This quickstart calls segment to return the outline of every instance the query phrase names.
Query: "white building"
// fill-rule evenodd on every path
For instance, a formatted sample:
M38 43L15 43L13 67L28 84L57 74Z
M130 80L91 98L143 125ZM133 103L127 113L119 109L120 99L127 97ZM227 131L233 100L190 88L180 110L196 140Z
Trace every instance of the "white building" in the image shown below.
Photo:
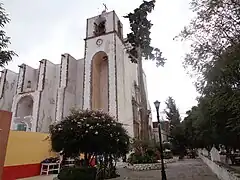
M114 11L110 12L105 12L98 16L90 18L87 21L84 58L78 60L68 54L61 55L61 64L56 64L44 59L40 61L39 69L35 69L27 65L23 64L19 67L19 73L15 73L9 70L3 70L0 82L0 110L12 111L13 115L11 129L16 130L23 130L36 132L48 132L49 125L57 121L68 115L71 108L96 109L102 109L114 116L123 123L128 131L130 136L134 137L138 137L141 130L141 123L139 117L139 106L138 73L137 65L130 62L129 55L126 49L126 45L123 40L123 31L122 24Z

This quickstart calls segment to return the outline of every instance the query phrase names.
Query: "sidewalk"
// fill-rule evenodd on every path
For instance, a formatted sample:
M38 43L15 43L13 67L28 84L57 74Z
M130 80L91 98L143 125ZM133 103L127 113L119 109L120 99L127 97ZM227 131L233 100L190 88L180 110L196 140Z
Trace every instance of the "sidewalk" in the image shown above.
M203 163L201 159L184 159L186 160L178 161L173 163L169 163L166 170L167 178L169 180L218 180L218 179L214 173L208 168L206 164ZM118 166L119 167L118 171L120 175L121 176L112 180L159 180L161 176L160 177L161 172L160 170L144 171L134 171L123 168L120 166L124 166L124 163L119 163ZM53 178L57 176L55 175L51 175L47 176L41 176L22 179L20 180L53 180Z
M47 175L49 176L45 175L43 176L39 176L26 178L18 179L19 180L54 180L52 179L58 175Z
M202 162L202 160L198 159L185 159L185 160L172 163L168 163L166 171L167 176L167 180L218 180L217 176L209 169L207 165ZM121 168L120 170L119 168L120 177L113 179L116 180L159 180L161 176L161 172L160 170L146 171L133 171Z

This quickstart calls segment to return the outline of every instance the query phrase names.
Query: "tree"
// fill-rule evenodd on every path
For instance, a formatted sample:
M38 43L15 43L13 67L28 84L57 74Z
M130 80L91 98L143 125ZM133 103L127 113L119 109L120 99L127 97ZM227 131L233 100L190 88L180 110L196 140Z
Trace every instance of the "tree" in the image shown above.
M172 97L168 97L167 101L165 102L167 107L166 107L165 111L166 115L166 119L170 121L170 126L172 127L177 125L180 124L181 120L180 114L175 102L175 101Z
M167 101L165 102L167 106L165 110L166 116L166 118L169 122L170 120L170 136L171 142L173 146L173 152L176 153L180 153L182 150L183 152L185 140L184 139L183 131L181 123L181 118L177 107L175 101L172 97L168 97Z
M177 37L184 41L190 41L191 45L190 52L186 54L184 64L185 67L191 71L190 75L197 75L196 87L201 94L201 98L199 98L198 105L189 111L183 122L184 129L187 140L188 146L193 147L204 147L211 146L214 144L223 144L227 147L236 147L240 138L240 123L239 119L240 115L240 109L238 105L240 102L240 92L239 88L240 78L240 54L239 50L240 46L240 1L236 0L224 0L220 1L216 0L192 0L191 4L191 8L196 15Z
M138 64L138 71L139 83L141 98L141 110L140 114L141 118L141 124L143 124L142 130L144 129L141 133L142 139L148 139L148 114L146 94L144 84L143 72L142 61L142 56L146 59L154 60L157 66L163 66L166 59L162 57L162 52L158 48L154 48L150 45L151 41L150 34L151 34L150 30L152 26L151 21L147 19L149 13L151 13L154 8L155 4L155 0L150 1L143 1L143 3L131 13L129 13L124 17L129 19L130 26L131 32L127 34L127 38L126 42L132 46L128 50L129 56L132 62Z
M214 0L192 0L191 5L191 9L196 13L196 17L191 20L190 24L184 27L183 31L179 34L178 38L184 41L190 41L191 45L190 52L186 54L184 64L187 69L189 66L192 75L197 75L198 79L196 83L197 89L202 93L206 80L203 74L212 68L213 64L219 59L226 49L230 47L240 43L240 0L220 0L222 1Z
M8 37L3 29L10 20L8 16L8 14L6 14L5 10L2 3L0 3L0 28L1 26L0 35L0 67L5 67L3 66L13 59L11 58L17 54L13 51L8 49L8 45L10 44L10 37Z
M128 151L129 147L129 137L126 131L121 124L108 114L101 111L83 110L72 110L71 114L66 117L65 119L50 127L50 135L51 139L52 149L57 152L63 151L66 157L78 157L82 153L84 154L84 158L86 167L91 165L90 164L92 157L97 155L104 156L104 159L101 160L100 166L104 169L105 174L107 167L110 167L110 170L116 170L113 164L113 160L118 157L125 155Z

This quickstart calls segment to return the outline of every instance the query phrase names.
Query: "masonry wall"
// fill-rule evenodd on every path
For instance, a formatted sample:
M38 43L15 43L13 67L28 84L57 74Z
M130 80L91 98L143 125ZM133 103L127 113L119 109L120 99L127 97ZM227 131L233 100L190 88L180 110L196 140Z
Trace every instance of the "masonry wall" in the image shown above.
M17 83L18 75L18 74L6 69L5 69L2 74L1 80L0 83L0 110L11 111L12 106L13 98L16 92Z
M117 78L116 76L117 86L117 102L118 120L119 122L126 123L125 120L126 119L125 115L125 87L124 89L126 83L125 80L124 70L125 66L124 57L124 45L117 35L115 33L116 43L116 72Z
M64 99L63 103L64 109L63 107L64 112L63 113L63 117L69 115L71 109L75 107L76 101L76 91L77 75L76 77L77 71L77 60L70 55L68 54L65 56L67 57L63 59L67 61L67 72L66 77L67 75L67 81L64 94Z
M25 65L25 74L23 87L23 91L25 91L26 90L28 85L28 81L32 82L31 83L31 90L36 90L37 86L38 78L38 69L35 69L27 65Z
M124 57L124 62L125 66L124 69L125 87L125 112L124 110L125 116L125 123L129 125L125 127L128 131L130 136L133 137L134 137L133 126L133 120L132 101L132 96L134 91L135 93L134 85L134 81L138 82L137 75L137 65L131 62L128 56L129 56L128 53L125 52Z
M115 69L115 65L114 42L114 38L113 34L106 34L106 35L95 38L93 38L86 40L86 50L85 65L85 69L84 74L85 72L84 83L84 104L82 108L87 109L91 108L91 77L92 59L94 55L98 52L102 51L106 53L108 57L108 61L109 75L108 77L109 81L109 112L111 115L116 117L116 112L117 114L116 107L116 98ZM96 45L97 38L98 39L102 39L103 42L100 46Z
M49 128L49 125L55 121L56 110L55 112L57 97L57 91L59 83L59 65L54 64L49 61L46 60L46 66L44 76L43 86L43 90L41 91L40 100L40 106L39 110L38 119L37 131L42 132L48 132Z
M132 77L132 70L134 69L134 65L129 63L128 55L125 51L124 48L125 48L123 43L119 37L115 34L116 44L116 67L117 75L116 79L117 83L117 92L116 90L117 96L117 104L118 118L119 122L123 123L130 136L132 137L134 136L133 129L133 121L132 102L132 93L131 95L132 84L135 78Z
M107 22L106 20L106 32L112 32L114 31L114 27L115 27L113 23L114 18L115 14L113 11L111 12L109 12L102 14L101 15L106 18ZM96 17L93 17L87 20L87 30L88 30L86 34L86 36L87 38L96 36L94 34L94 23L99 16L94 16Z
M83 89L84 73L84 59L79 59L81 60L77 60L77 74L75 74L76 78L76 97L75 95L76 108L82 109L83 107Z

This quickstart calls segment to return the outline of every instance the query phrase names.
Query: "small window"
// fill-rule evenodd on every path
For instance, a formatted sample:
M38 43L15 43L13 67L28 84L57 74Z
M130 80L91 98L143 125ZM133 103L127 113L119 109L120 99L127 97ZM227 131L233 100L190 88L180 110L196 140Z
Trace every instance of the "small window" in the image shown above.
M27 84L27 88L31 88L31 81L28 81Z

